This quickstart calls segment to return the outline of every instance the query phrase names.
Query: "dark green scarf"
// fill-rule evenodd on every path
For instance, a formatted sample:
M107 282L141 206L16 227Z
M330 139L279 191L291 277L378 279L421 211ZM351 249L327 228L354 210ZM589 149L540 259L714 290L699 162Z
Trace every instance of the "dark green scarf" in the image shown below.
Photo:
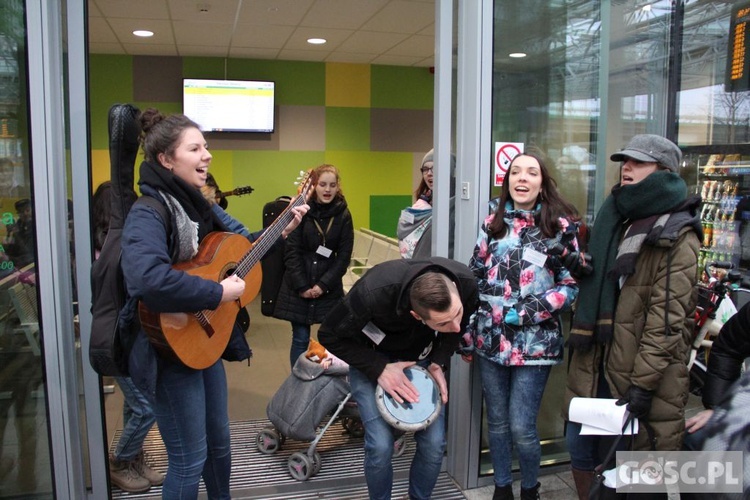
M637 184L621 186L617 184L598 212L591 234L589 250L592 256L594 272L580 282L576 313L568 344L577 348L588 348L595 341L602 344L608 342L613 337L613 318L619 290L619 277L609 272L614 268L617 258L618 250L626 225L651 217L671 212L685 201L687 194L687 185L675 172L661 170L653 173Z

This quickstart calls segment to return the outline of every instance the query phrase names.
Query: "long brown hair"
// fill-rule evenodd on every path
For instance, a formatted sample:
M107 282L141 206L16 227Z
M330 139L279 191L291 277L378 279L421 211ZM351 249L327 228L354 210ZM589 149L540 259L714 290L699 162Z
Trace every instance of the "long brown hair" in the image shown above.
M542 203L540 212L536 217L536 223L540 228L544 236L549 238L554 236L560 228L558 217L566 217L574 221L580 220L576 208L570 203L563 199L558 190L556 182L551 176L544 160L541 156L531 153L522 153L513 158L508 168L508 174L517 158L525 156L533 158L538 162L542 175L542 182L540 192L536 204ZM494 219L488 227L488 233L491 238L498 239L505 236L508 228L504 219L506 203L512 200L509 188L509 181L507 176L502 186L500 200Z

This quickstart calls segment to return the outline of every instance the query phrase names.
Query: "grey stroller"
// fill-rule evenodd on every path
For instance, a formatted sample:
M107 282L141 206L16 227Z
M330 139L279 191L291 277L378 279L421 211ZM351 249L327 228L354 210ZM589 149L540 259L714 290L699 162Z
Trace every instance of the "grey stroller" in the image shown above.
M327 368L301 354L294 366L291 375L284 381L267 406L266 413L273 426L262 429L256 437L256 444L259 451L265 454L272 454L280 450L287 438L304 441L312 441L306 452L295 452L288 458L288 471L293 478L300 481L306 480L317 474L321 467L321 456L315 449L329 427L339 419L346 432L355 437L361 437L365 434L356 404L352 398L348 378L348 365L334 364ZM399 456L405 451L403 434L394 442L394 455ZM319 429L321 423L328 413L330 417L323 427Z

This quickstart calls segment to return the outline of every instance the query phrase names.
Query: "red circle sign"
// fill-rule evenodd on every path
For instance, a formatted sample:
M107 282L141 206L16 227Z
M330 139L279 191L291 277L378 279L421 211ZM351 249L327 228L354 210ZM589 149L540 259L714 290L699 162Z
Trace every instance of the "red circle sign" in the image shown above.
M515 144L505 144L498 149L495 160L498 168L498 172L496 172L496 184L502 184L504 177L511 162L517 155L521 153L520 149Z

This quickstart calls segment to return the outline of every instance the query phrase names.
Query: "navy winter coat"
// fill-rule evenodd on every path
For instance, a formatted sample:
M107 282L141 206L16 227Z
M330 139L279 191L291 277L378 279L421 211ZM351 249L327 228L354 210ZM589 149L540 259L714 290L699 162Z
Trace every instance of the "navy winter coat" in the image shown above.
M121 263L130 300L127 306L136 315L137 299L142 301L150 311L157 313L170 312L198 311L206 309L214 309L220 304L223 288L219 283L207 280L173 269L172 254L176 239L175 223L170 224L169 242L165 223L153 208L137 203L129 212L123 229ZM136 385L149 399L154 400L159 364L176 362L161 357L151 345L145 332L140 329L128 359L130 375ZM247 359L251 353L241 327L236 324L223 358L235 361ZM161 201L160 195L147 185L141 185L142 193ZM214 222L216 228L226 229L217 216Z

